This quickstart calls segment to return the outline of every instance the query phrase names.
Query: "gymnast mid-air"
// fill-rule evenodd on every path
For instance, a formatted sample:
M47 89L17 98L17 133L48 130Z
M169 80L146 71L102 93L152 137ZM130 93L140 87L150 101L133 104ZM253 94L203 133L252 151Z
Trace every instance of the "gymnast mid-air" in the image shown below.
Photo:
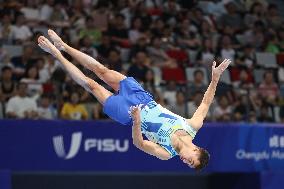
M167 160L179 154L181 160L190 167L200 170L208 164L209 158L209 154L206 150L195 145L192 142L198 130L202 127L204 119L213 100L215 93L217 84L223 71L227 68L231 61L226 58L217 68L214 60L212 67L212 79L200 105L192 117L193 118L187 119L173 113L155 102L153 97L149 92L145 91L142 87L134 78L125 76L113 70L109 69L88 55L81 52L71 47L67 44L52 30L48 30L48 34L53 43L43 36L38 37L38 45L45 51L53 55L58 60L59 60L64 68L76 82L89 92L92 93L103 106L104 113L114 120L124 125L133 125L132 130L133 144L141 150L162 160ZM60 50L64 51L70 55L82 65L92 71L115 91L115 94L109 91L95 81L86 76L75 66L70 62L61 54ZM145 135L148 140L143 139L142 133Z

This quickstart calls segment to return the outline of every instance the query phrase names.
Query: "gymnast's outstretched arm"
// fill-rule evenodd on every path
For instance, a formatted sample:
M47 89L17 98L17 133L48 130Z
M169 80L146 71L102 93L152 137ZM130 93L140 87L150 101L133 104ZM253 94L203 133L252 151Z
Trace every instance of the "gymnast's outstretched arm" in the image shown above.
M141 150L162 160L166 160L170 159L170 154L164 149L159 145L151 141L145 140L143 138L141 131L141 127L140 110L140 106L130 107L131 115L133 119L132 133L133 143L137 148Z
M201 103L192 117L192 118L187 120L188 123L197 131L201 128L203 124L203 120L204 120L208 112L209 108L212 103L215 93L217 85L221 75L223 72L229 65L231 61L229 59L225 59L218 67L216 67L216 63L214 60L212 67L212 79L205 93Z

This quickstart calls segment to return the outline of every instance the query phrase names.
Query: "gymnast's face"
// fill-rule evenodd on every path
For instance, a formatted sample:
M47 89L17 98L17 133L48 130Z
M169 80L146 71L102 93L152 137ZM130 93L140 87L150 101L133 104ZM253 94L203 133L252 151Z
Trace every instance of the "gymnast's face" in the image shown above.
M199 149L198 147L191 148L185 147L182 149L181 149L179 154L180 156L180 158L183 162L184 163L188 165L189 167L194 168L200 164L199 158L200 154Z

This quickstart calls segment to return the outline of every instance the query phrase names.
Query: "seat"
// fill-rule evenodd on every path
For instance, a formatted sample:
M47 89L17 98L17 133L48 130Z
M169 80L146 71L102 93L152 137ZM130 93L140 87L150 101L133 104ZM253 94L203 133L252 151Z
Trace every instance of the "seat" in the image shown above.
M256 53L256 60L258 65L268 68L277 68L278 66L277 67L276 55L272 53L262 52L260 53Z
M175 81L181 83L185 83L186 81L186 79L185 74L183 69L178 67L179 68L163 68L162 71L163 80L168 81L174 80Z
M3 46L2 48L7 51L9 55L11 58L19 56L21 56L23 52L23 47L20 45L3 45Z
M263 69L255 69L253 72L254 77L256 85L257 84L258 84L262 82L264 73L265 73L265 70Z
M277 63L278 65L283 66L284 66L284 53L281 53L276 55Z

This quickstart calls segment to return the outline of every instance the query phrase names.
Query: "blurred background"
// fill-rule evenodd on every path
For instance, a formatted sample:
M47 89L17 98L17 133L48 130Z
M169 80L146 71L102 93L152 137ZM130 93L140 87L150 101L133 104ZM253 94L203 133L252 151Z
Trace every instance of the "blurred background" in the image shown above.
M0 189L26 189L125 188L209 188L251 188L272 189L281 188L281 180L284 176L284 82L284 0L213 0L209 1L185 0L20 0L0 0ZM222 76L218 85L214 102L211 106L204 126L200 131L194 142L211 152L211 160L207 168L199 174L188 168L177 158L164 162L149 156L132 146L131 129L111 121L103 112L103 108L94 97L74 82L61 68L60 63L37 46L37 39L41 34L46 36L49 28L55 30L66 43L93 57L109 68L135 78L154 96L156 101L175 113L185 117L191 117L199 105L211 79L211 67L213 60L231 59L232 63ZM82 70L85 74L111 90L90 71L82 67L74 60L65 54L68 59Z

